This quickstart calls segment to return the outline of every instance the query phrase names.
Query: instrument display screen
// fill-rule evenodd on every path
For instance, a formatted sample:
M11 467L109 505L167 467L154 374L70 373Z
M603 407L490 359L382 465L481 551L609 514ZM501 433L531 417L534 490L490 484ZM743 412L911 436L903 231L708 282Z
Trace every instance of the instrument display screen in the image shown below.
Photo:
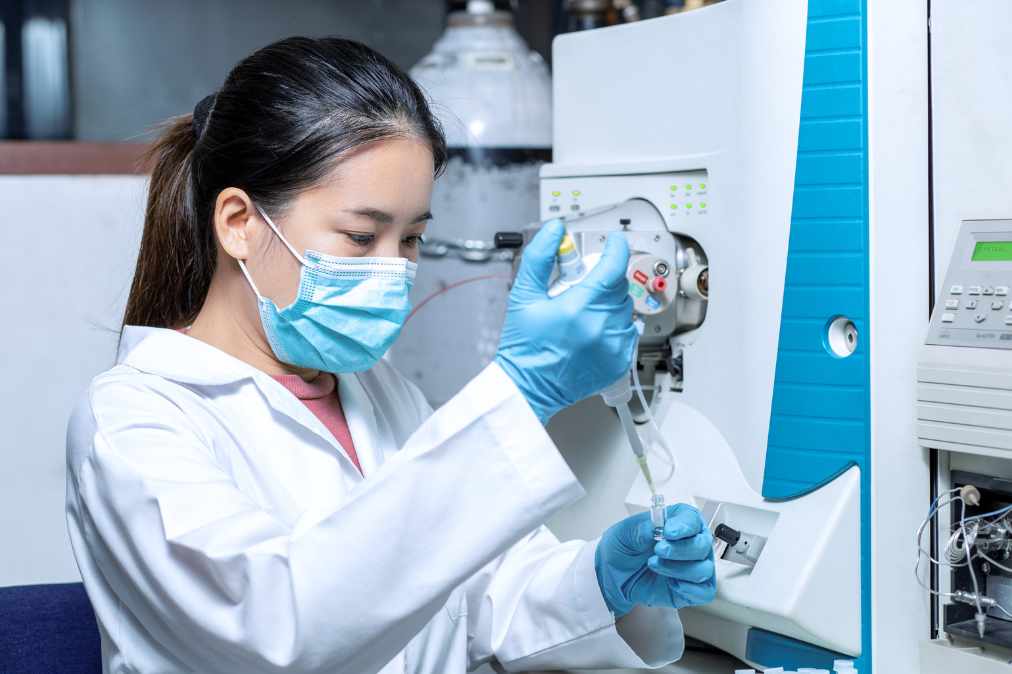
M972 255L971 260L976 262L983 261L1012 261L1012 241L984 241L976 243Z

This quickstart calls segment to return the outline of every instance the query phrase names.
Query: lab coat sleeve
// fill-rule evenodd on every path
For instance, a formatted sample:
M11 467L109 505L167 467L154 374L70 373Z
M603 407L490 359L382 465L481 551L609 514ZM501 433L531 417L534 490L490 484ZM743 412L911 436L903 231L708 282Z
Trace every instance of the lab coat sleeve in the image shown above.
M594 559L597 542L572 541L561 544L547 528L542 526L473 576L466 585L468 612L469 668L494 659L507 671L616 668L656 668L678 659L682 653L684 641L680 622L675 609L638 607L616 622L605 603L597 581Z
M306 511L291 527L239 490L198 419L183 413L172 400L180 395L180 386L154 376L114 371L97 379L75 411L68 433L68 514L73 529L81 530L101 579L159 643L193 670L204 672L258 672L340 670L366 674L377 671L393 658L447 601L450 592L555 513L584 494L522 395L506 374L493 364L419 427L404 446L332 511Z

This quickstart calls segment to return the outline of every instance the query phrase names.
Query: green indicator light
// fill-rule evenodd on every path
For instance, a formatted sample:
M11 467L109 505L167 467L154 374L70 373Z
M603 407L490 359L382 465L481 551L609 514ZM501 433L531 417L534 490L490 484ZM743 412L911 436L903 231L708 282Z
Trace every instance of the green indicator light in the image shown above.
M701 208L705 208L706 206L706 204L704 203L700 203L699 206Z
M560 194L560 192L558 191L553 191L552 194L552 196L559 196Z
M700 184L699 187L701 189L705 189L706 185L704 184Z
M670 190L675 191L678 189L677 186L671 186Z
M687 203L686 206L686 208L692 208L692 204L691 203Z
M672 209L676 209L677 207L677 205L675 204L671 204L670 208Z
M691 185L686 185L685 189L688 190L692 190Z
M582 193L578 190L575 190L571 193L575 196L578 196Z

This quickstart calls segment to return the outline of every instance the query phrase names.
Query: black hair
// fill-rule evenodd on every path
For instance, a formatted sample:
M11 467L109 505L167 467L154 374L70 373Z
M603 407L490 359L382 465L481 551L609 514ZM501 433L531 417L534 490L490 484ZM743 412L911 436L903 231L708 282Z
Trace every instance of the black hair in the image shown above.
M443 132L419 88L401 68L366 45L349 39L292 37L268 45L236 64L218 92L200 101L193 112L165 121L160 136L149 152L152 174L139 256L123 324L173 328L189 326L204 304L217 263L217 241L212 223L218 194L229 186L244 190L265 212L278 214L301 192L323 181L351 149L386 139L405 136L425 143L432 149L435 175L442 170L447 156Z

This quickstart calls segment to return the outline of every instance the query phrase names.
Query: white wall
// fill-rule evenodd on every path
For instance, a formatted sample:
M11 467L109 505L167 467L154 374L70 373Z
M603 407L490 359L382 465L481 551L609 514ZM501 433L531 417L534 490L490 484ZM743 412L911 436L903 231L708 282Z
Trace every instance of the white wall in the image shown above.
M0 287L4 296L0 335L0 371L4 385L0 389L0 586L75 581L80 577L69 543L64 512L66 422L75 403L94 376L112 365L142 227L147 178L132 176L5 176L0 177L0 202L3 206L0 251Z
M1012 119L1012 4L1005 0L931 0L932 19L931 36L932 62L934 241L936 293L940 291L961 221L967 219L1012 218Z

